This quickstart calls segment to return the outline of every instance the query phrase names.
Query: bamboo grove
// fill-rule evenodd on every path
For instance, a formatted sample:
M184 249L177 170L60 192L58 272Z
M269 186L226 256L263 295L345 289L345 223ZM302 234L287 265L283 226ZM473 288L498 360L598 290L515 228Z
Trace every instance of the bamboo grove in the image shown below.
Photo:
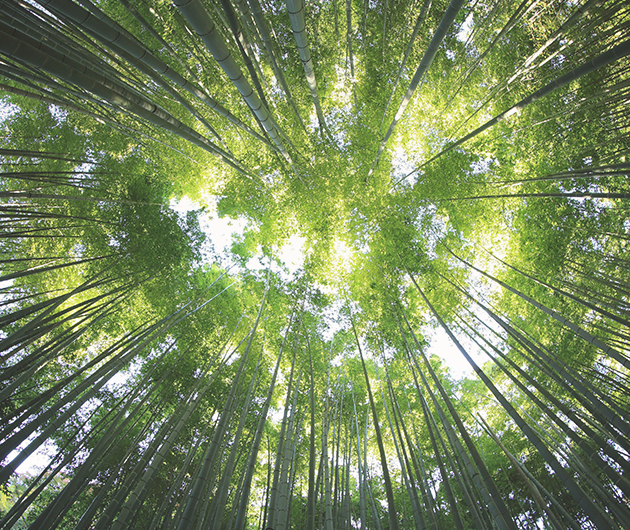
M630 528L630 217L628 213L630 154L630 4L621 0L324 0L3 0L0 4L0 325L0 528L200 530L363 529L489 530ZM203 216L214 207L218 215L244 223L244 230L223 250L203 226ZM290 275L280 250L297 235L303 240L304 266ZM179 215L168 204L187 195L201 208ZM456 377L441 354L449 350L469 375Z

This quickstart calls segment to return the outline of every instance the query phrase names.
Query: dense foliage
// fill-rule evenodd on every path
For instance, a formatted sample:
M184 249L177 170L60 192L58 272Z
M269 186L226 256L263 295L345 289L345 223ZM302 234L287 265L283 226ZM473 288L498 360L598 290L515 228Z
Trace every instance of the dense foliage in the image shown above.
M630 305L629 196L630 6L621 0L493 1L303 0L100 0L0 1L0 219L0 484L0 528L285 529L615 529L630 528ZM245 228L224 251L204 224L209 212L243 223ZM298 237L303 243L303 265L290 272L284 248ZM187 196L200 207L180 215L169 205ZM466 363L468 377L454 375L453 366ZM455 351L457 361L447 361L441 350ZM39 467L30 457L49 455Z

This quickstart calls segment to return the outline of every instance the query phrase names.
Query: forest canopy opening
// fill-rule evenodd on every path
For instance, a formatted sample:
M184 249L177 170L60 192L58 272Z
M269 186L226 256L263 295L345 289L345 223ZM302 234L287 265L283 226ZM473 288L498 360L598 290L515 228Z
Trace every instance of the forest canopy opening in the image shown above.
M327 0L159 0L6 0L0 10L0 528L280 530L290 528L399 530L630 529L630 359L629 200L630 7L623 0L477 0Z

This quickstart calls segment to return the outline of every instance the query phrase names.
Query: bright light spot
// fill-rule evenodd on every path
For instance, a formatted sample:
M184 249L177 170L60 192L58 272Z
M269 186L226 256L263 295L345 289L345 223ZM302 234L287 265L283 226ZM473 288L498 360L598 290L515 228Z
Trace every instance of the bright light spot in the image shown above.
M442 359L444 363L449 369L451 376L457 379L472 375L472 369L469 364L442 328L438 328L431 331L425 330L424 336L429 338L429 346L426 351L427 357L434 355ZM468 351L469 355L472 352ZM476 356L470 355L474 358Z
M48 440L24 460L16 469L16 474L33 474L38 473L44 469L51 461L58 451L58 449L52 441ZM19 449L13 451L7 456L7 461L10 461L18 455L20 450L25 447L36 436L32 434L24 443L20 445Z
M340 298L336 298L329 306L325 308L321 314L326 327L322 332L322 338L327 342L334 340L334 336L342 329L346 329L343 323L344 320L341 316L341 310L345 304ZM315 286L323 292L327 291L326 287L316 283Z
M338 355L330 361L330 365L334 367L340 367L343 363L343 357L340 353L340 355Z
M349 274L353 268L353 259L354 253L353 249L341 240L335 240L334 247L333 266L335 270L342 271Z
M492 157L486 157L477 161L476 161L471 164L472 173L476 175L486 173L490 168L492 164L497 164L497 159Z
M336 80L332 94L332 96L340 107L351 105L352 99L352 89L353 79L351 78L349 69L343 68L338 65L335 66L336 74Z
M504 119L506 119L514 115L520 115L522 109L523 108L516 106L507 111L504 116Z
M217 213L218 198L211 196L204 199L205 208L204 212L198 212L199 226L211 241L218 255L228 260L223 263L231 263L231 247L235 236L242 236L248 225L248 221L244 219L233 219L228 217L220 218ZM247 271L262 271L270 267L273 272L286 279L295 274L304 264L305 259L304 250L306 239L298 234L293 234L281 248L274 248L279 263L274 262L270 264L268 259L264 257L259 248L256 255L249 259L246 264ZM189 211L200 210L203 206L185 196L179 202L172 199L169 206L183 218Z
M59 122L63 121L66 119L67 115L67 110L52 104L50 105L49 106L49 111L52 116Z
M113 375L106 384L107 391L115 391L125 387L129 380L132 375L127 371L120 371Z
M268 419L274 424L279 425L281 422L283 418L284 414L284 407L280 407L282 408L275 409L271 409L271 410L268 414Z
M319 130L319 122L316 111L313 107L313 109L310 114L309 119L309 123L311 131L314 132Z
M294 233L282 247L274 247L274 253L277 259L271 262L268 258L264 257L259 248L258 253L247 261L246 268L250 271L255 270L259 271L267 269L269 267L271 271L288 280L290 276L294 276L297 271L304 265L305 256L304 251L305 238Z
M268 260L262 260L262 256L258 255L249 259L246 263L246 270L251 271L261 271L267 269L268 265ZM273 272L278 272L276 271L272 268Z
M215 248L218 253L226 252L231 247L233 235L244 233L247 222L246 220L237 220L229 218L219 218L217 211L217 197L210 197L205 199L206 209L204 212L200 212L198 216L200 227L212 242ZM170 207L181 216L185 216L188 211L195 210L199 210L203 207L186 196L185 196L178 202L171 198Z
M297 234L295 234L290 237L288 241L279 251L279 257L286 267L291 275L295 274L296 271L304 265L305 256L304 251L304 246L306 242L305 238Z
M457 33L456 38L461 42L466 42L470 36L472 31L473 21L473 13L472 11L467 17L460 28L459 32Z
M0 123L11 117L19 111L19 106L12 104L7 101L0 100Z
M497 230L493 231L484 231L478 235L480 246L484 249L488 249L488 253L487 251L477 253L473 262L474 265L492 275L496 275L497 271L506 267L498 260L506 260L510 247L510 238L508 233ZM470 277L483 281L478 273L474 273ZM491 285L497 285L493 281Z
M398 145L393 152L392 168L393 168L391 177L393 182L396 182L410 174L415 169L408 159L407 153L403 147ZM417 178L417 174L409 176L408 182L414 185Z

